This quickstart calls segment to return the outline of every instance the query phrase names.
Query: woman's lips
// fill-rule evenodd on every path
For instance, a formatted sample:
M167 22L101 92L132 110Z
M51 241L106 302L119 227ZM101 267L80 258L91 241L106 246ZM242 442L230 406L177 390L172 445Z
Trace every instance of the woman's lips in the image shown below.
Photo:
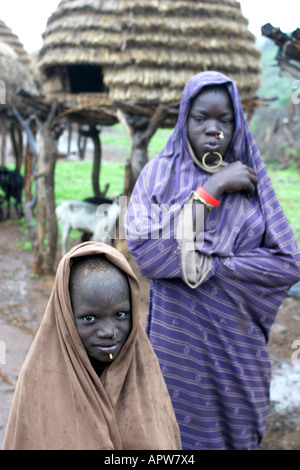
M218 141L213 141L215 142L206 142L204 145L204 149L208 152L213 152L219 149L220 146Z

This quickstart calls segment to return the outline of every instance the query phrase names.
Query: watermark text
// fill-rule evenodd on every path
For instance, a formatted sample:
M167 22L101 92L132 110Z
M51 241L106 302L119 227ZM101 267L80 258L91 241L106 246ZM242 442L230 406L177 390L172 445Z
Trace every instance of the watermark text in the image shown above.
M292 346L293 349L297 349L296 350L292 355L291 358L294 365L296 364L300 364L300 339L293 341Z
M0 81L0 104L6 104L6 88L5 84L1 79Z
M6 365L6 347L5 342L0 340L0 364L4 365L5 363Z
M292 97L292 103L296 105L298 105L300 102L300 80L295 80L292 84L292 88L297 90L293 92Z

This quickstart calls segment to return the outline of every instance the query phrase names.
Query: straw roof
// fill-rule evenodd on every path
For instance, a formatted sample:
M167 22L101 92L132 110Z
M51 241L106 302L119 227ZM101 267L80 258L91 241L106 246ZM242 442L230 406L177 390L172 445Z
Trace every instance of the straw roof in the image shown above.
M1 41L9 45L15 52L18 58L25 63L29 62L28 61L28 56L22 44L19 40L17 35L15 35L12 31L4 22L0 20L0 41Z
M4 100L1 99L1 113L5 112L13 106L19 106L20 102L16 94L16 90L20 87L33 89L33 82L28 67L28 56L24 48L14 33L6 26L4 22L0 20L0 78L2 87L1 90L1 96Z
M39 64L45 76L45 93L56 94L71 91L66 88L60 89L57 77L58 70L74 65L100 65L103 73L103 81L109 90L107 97L110 103L115 99L124 100L158 100L164 103L179 102L185 82L194 74L206 70L218 70L228 75L235 80L243 98L254 97L259 86L260 54L255 45L255 38L248 29L248 21L243 17L239 3L234 0L142 0L62 0L48 21L40 56Z

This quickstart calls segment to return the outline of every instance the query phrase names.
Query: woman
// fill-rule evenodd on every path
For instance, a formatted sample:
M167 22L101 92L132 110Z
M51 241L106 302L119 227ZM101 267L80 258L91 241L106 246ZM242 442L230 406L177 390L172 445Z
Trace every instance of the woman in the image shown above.
M51 296L41 325L22 368L17 385L4 441L4 449L57 450L110 450L181 449L180 435L169 395L156 358L148 339L139 322L139 284L125 258L116 250L104 244L87 242L72 249L60 262Z
M266 429L269 405L269 392L271 372L267 348L269 333L279 307L291 285L300 279L300 257L294 236L274 192L263 162L244 116L237 88L231 79L219 72L203 72L191 78L184 88L177 125L160 155L145 166L134 188L128 208L126 220L129 248L141 273L151 279L147 331L157 356L169 390L179 425L184 449L256 449Z

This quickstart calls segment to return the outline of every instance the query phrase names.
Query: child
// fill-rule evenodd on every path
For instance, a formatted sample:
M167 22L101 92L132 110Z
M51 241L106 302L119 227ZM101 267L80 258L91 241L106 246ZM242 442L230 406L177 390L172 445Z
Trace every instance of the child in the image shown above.
M110 450L181 449L179 431L169 396L154 352L139 322L139 284L126 260L116 249L100 243L88 242L75 247L61 260L45 315L21 371L13 401L4 441L3 449L92 450Z

